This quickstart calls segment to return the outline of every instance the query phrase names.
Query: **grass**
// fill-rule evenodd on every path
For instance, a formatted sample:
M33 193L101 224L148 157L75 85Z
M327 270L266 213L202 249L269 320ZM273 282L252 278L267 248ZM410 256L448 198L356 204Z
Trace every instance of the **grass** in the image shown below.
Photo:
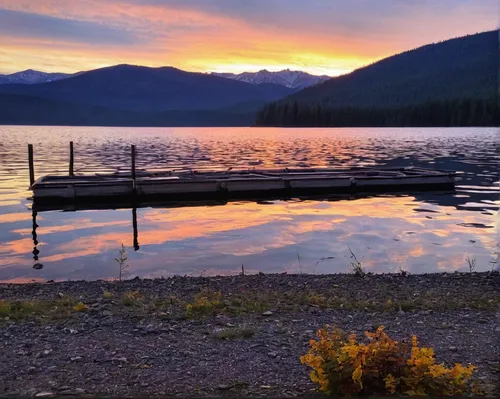
M0 300L0 318L10 320L21 320L36 317L52 320L60 320L68 317L75 312L74 308L77 303L72 297L65 297L64 298L50 301L48 300L18 300L14 301L4 300Z
M464 289L447 289L455 284L450 280L443 280L443 285L428 287L411 283L408 279L395 276L392 280L386 281L373 280L374 287L366 278L362 282L353 276L350 283L324 285L321 289L313 289L314 285L297 281L297 285L290 285L276 289L263 286L249 288L244 291L227 291L223 293L215 288L206 288L194 293L179 291L174 295L172 291L157 293L152 295L138 291L130 291L120 295L104 291L102 296L110 300L106 303L113 309L113 314L126 317L170 319L182 320L187 319L201 319L221 314L231 316L250 314L259 315L269 310L274 311L299 312L314 307L325 309L390 313L402 310L406 312L427 310L442 311L462 309L485 310L500 310L500 296L491 288L478 295L476 289L467 290L467 280L461 279ZM87 298L81 306L77 301L66 294L57 299L17 300L0 300L0 321L34 319L49 321L74 317L87 310L86 306L93 302Z
M360 261L357 258L349 246L348 246L351 256L351 261L349 264L349 269L353 272L355 276L360 277L364 277L366 274L366 272Z
M466 260L467 263L469 268L469 272L471 273L475 272L476 268L476 258L473 258L467 257Z
M123 305L130 307L137 306L141 305L143 297L139 290L134 291L125 293L122 297L122 301Z

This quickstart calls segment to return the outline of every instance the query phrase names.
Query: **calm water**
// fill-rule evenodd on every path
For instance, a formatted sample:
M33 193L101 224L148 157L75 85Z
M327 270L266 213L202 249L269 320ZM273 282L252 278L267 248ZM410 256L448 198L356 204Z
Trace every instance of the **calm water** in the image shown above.
M466 258L476 259L476 270L483 271L497 267L499 232L498 212L500 206L499 137L496 129L356 129L144 128L0 127L0 280L18 282L114 278L118 275L115 259L122 242L128 250L130 276L157 277L176 274L193 275L238 274L243 264L247 273L265 272L314 273L345 272L350 261L348 245L368 270L374 272L393 272L402 268L413 273L440 271L468 270ZM145 208L137 210L138 250L134 250L132 209L70 212L55 211L38 213L36 235L39 261L44 266L42 270L35 270L32 212L29 198L26 143L34 143L36 176L51 173L66 174L68 165L68 143L71 139L75 142L76 170L80 173L108 172L126 168L129 163L129 144L136 144L139 152L138 167L150 169L183 166L228 168L232 166L249 167L262 166L411 165L462 171L464 179L453 193L428 193L405 196L382 196L349 200L241 202L226 205L169 209Z

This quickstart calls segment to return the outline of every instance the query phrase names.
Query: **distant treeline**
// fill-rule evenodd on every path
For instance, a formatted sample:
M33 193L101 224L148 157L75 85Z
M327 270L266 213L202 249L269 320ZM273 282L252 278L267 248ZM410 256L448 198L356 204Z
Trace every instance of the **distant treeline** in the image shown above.
M256 120L256 126L312 127L448 127L471 126L500 126L500 109L497 99L484 100L478 99L460 99L445 101L432 101L417 105L398 108L370 108L348 107L324 107L319 104L315 105L303 104L294 101L293 103L281 102L270 103L257 113Z

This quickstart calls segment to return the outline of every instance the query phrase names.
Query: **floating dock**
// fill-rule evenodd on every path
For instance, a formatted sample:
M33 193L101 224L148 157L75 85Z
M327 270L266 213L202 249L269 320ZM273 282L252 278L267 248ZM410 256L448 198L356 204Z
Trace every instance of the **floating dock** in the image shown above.
M362 194L374 192L393 193L451 189L460 178L454 171L432 170L411 167L407 168L391 168L387 167L371 168L296 168L274 169L231 169L220 171L199 171L188 169L151 172L135 169L136 153L135 146L131 145L131 167L129 172L119 172L111 174L75 175L73 169L74 162L73 145L71 141L69 171L68 176L43 176L35 181L32 144L28 146L30 181L30 186L35 204L120 203L127 202L207 200L222 200L264 198L287 198L303 195L332 194Z
M412 168L384 169L265 169L197 172L192 170L170 171L151 173L138 171L134 176L125 173L85 176L44 176L35 181L31 186L35 202L73 202L122 200L126 198L179 200L183 199L240 198L263 197L267 195L288 197L295 194L344 193L348 194L372 192L398 192L404 190L441 190L453 187L457 179L456 172L427 170Z

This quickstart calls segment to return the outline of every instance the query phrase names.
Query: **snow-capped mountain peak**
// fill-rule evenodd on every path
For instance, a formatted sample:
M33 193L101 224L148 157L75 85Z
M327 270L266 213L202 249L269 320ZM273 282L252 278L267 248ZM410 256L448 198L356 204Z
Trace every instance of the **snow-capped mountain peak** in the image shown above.
M7 75L0 75L0 84L28 84L45 83L63 79L73 76L71 74L57 73L47 73L31 69L27 69L29 70L22 71Z
M245 82L253 84L260 84L269 83L281 85L294 89L302 89L330 79L330 77L324 75L322 76L315 76L302 71L294 71L287 69L277 72L271 72L265 69L255 72L245 72L240 74L226 73L213 73L214 75L226 78Z

